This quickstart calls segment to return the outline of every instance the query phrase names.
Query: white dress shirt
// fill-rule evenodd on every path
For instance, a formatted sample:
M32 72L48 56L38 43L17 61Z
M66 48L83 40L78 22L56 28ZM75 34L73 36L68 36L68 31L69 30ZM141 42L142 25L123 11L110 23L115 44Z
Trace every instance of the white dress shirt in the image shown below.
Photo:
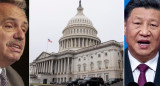
M1 68L0 66L0 75L2 73L2 69L4 69L5 70L5 74L6 74L6 69L5 68ZM0 82L1 84L1 80L0 78Z
M159 51L157 54L154 58L150 60L145 63L142 63L140 62L131 55L129 51L128 52L129 58L131 66L131 69L133 74L134 82L138 83L138 79L140 74L140 72L137 68L138 65L141 64L145 64L150 67L149 68L148 71L147 69L145 76L146 74L146 81L149 82L154 82L155 75L157 66L157 64L159 56Z
M0 66L0 75L2 72L2 68Z

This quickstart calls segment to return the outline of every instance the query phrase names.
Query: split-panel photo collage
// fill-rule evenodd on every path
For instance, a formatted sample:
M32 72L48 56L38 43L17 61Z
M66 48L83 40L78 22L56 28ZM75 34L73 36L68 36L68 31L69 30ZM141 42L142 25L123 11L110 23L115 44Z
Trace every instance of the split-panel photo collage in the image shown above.
M160 86L160 0L0 0L0 86Z

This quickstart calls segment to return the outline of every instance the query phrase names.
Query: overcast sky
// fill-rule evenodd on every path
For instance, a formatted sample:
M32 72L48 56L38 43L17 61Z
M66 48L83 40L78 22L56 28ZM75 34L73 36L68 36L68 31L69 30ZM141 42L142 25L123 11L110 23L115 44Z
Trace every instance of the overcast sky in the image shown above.
M57 53L59 49L59 44L58 42L60 38L63 34L62 33L63 30L66 26L69 20L77 14L77 8L79 5L79 0L30 0L30 45L29 43L30 49L29 51L30 61L31 62L37 58L43 51L46 51L50 53L52 52L56 52ZM119 42L123 42L123 31L124 33L123 26L124 26L123 21L124 15L124 1L122 0L82 0L82 6L84 9L83 14L87 17L92 21L93 25L96 29L98 32L98 37L102 40L100 41L105 42L111 40L115 40ZM50 43L48 42L48 38L54 42ZM48 50L47 47L47 42L48 44Z

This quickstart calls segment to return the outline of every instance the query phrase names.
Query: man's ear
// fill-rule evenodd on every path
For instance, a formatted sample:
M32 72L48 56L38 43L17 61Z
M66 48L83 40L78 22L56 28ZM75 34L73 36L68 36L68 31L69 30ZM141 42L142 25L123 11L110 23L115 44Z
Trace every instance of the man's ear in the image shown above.
M126 30L127 24L126 20L124 20L124 35L126 35Z

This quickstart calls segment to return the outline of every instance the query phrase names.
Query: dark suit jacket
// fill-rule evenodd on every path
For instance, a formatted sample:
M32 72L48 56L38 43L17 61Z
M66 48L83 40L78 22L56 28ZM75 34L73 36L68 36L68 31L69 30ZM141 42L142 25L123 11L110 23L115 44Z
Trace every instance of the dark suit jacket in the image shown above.
M125 52L125 57L124 61L125 59L124 64L124 80L125 86L128 86L128 83L133 82L134 82L133 76L130 63L128 55L128 49L126 49ZM156 85L156 86L160 86L160 55L159 56L156 72L154 82ZM159 53L160 54L160 50Z
M6 69L6 73L8 81L9 81L9 85L7 86L24 86L23 80L22 79L18 73L10 66L9 65Z

